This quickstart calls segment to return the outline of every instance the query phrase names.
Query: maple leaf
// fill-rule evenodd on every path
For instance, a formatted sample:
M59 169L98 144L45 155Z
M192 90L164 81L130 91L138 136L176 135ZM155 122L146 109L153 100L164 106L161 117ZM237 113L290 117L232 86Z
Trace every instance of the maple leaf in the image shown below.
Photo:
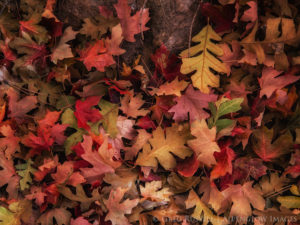
M65 183L73 186L76 187L77 185L85 182L85 180L82 175L78 172L73 172L74 163L70 161L67 161L62 164L57 165L57 169L56 173L52 173L51 176L55 181L57 184L61 184Z
M21 99L20 99L19 95L13 88L9 88L6 93L7 94L9 98L9 102L8 107L9 111L8 116L11 118L23 118L26 114L27 113L36 107L38 101L36 96L27 96Z
M26 200L18 200L20 201L15 201L9 204L8 209L2 206L0 208L0 224L3 225L21 225L21 224L30 222L30 216L32 213L32 205L30 201Z
M176 122L183 121L187 119L188 119L188 114L191 121L209 118L209 114L205 111L202 109L206 109L208 108L208 104L209 102L213 102L217 100L217 96L213 94L206 94L196 90L190 85L182 96L175 98L175 101L178 103L170 109L169 112L174 112L174 116L173 117Z
M54 225L53 220L54 217L57 224L58 225L64 225L69 224L70 220L70 219L72 215L69 211L64 208L55 208L49 210L43 214L38 218L37 223L41 223L41 225Z
M206 25L192 40L194 42L201 42L199 44L183 51L180 56L184 57L182 59L181 73L186 74L196 71L191 77L193 84L193 86L199 88L200 91L207 94L210 92L209 86L212 87L219 87L219 77L214 75L209 68L213 69L219 73L226 73L230 72L227 69L226 64L222 63L216 56L223 56L223 49L210 40L220 41L222 40L220 36L216 33L214 31L210 25ZM197 54L202 51L201 55L195 56Z
M116 150L113 146L109 147L108 138L106 134L104 137L104 139L102 145L99 147L98 152L101 157L103 160L103 162L115 169L121 166L121 160L120 162L118 157L115 161Z
M100 109L101 109L100 112L102 116L103 117L102 122L103 127L108 134L113 138L115 138L119 132L117 126L118 112L118 108L119 108L117 104L113 104L108 101L101 99L101 100L98 105L99 105Z
M255 188L262 192L265 195L269 195L279 191L280 190L289 182L289 179L284 175L279 176L279 174L277 173L272 172L270 175L266 175L262 177L259 183L260 184L257 184Z
M267 168L267 167L263 165L263 161L262 160L258 158L242 157L241 158L237 158L234 162L234 171L239 171L239 173L242 173L244 177L247 177L248 175L252 176L255 180L257 180L262 176L266 174Z
M286 154L289 150L289 146L290 146L292 142L292 138L290 134L288 133L282 135L277 139L273 142L272 143L273 133L273 129L269 129L265 127L260 128L262 129L258 129L253 132L253 136L251 140L252 144L252 147L255 153L264 161L268 162L273 160L284 154Z
M187 209L196 206L191 216L192 217L199 221L203 221L203 224L206 225L210 222L215 225L220 225L227 224L227 222L226 218L219 217L213 214L213 213L200 199L196 193L192 190L189 193L188 198L185 202L186 207Z
M102 118L102 116L99 111L100 110L95 109L91 109L92 106L96 106L100 100L102 98L99 96L93 96L86 98L84 101L78 100L76 102L75 108L76 110L74 114L77 119L78 126L79 128L83 128L88 130L90 129L88 123L87 125L88 120L90 122L96 122Z
M125 214L129 214L132 212L132 208L134 208L139 203L139 199L132 199L134 200L127 199L121 203L120 203L127 189L121 188L119 187L115 190L111 190L108 200L104 200L104 202L108 210L108 214L106 215L105 220L106 221L110 220L112 224L113 225L128 225L130 224L128 220L125 216Z
M80 202L81 210L84 211L88 210L88 209L92 203L96 201L101 199L102 197L99 193L97 188L92 191L91 196L92 197L88 197L85 192L82 185L81 186L80 184L76 186L76 192L74 193L68 188L64 186L60 186L59 188L59 192L70 200Z
M137 12L132 16L131 15L131 9L129 5L128 4L127 0L118 0L118 4L114 4L114 6L117 12L117 14L121 24L123 33L122 34L125 40L131 42L135 42L135 40L134 35L150 29L145 26L148 21L150 20L149 15L149 9L144 9L144 8Z
M265 201L261 194L262 193L257 190L252 188L252 183L254 182L247 182L242 185L238 184L236 185L231 185L226 189L222 192L225 198L229 200L229 201L233 203L232 208L231 206L230 216L236 216L242 219L246 220L248 216L250 216L252 212L250 204L255 208L259 210L263 210L265 206Z
M12 159L14 154L17 150L18 153L20 151L20 147L19 144L20 138L15 136L14 134L15 134L14 130L12 130L10 125L2 125L0 128L0 133L5 137L1 138L0 139L0 147L4 152L7 159L10 160Z
M217 164L216 165L211 172L210 177L211 180L221 177L226 175L226 173L232 174L232 161L235 157L236 156L233 150L229 147L230 143L231 142L226 142L228 143L222 143L220 144L221 150L220 152L215 152L214 155L217 160Z
M46 130L46 131L43 130L39 128L37 132L37 136L30 132L30 133L22 138L21 142L25 145L32 148L32 152L31 153L32 155L37 154L44 150L50 151L50 147L53 145L54 141L54 140L51 136L50 132Z
M42 192L42 188L41 187L33 186L32 186L30 190L31 193L26 195L25 198L29 200L31 200L35 199L35 203L39 206L41 206L45 201L45 199L47 195L46 193Z
M188 86L188 82L186 82L183 80L179 81L177 76L173 81L169 82L171 83L166 83L160 86L158 90L154 92L156 93L154 94L161 95L170 95L181 96L181 91L182 91Z
M0 151L0 168L1 166L2 170L0 170L0 178L1 176L0 183L0 187L1 187L7 184L6 190L9 194L9 199L16 198L17 196L17 192L19 181L19 177L16 173L12 160L8 160L4 155L3 151Z
M143 99L142 101L142 96L143 95L139 94L135 96L134 97L134 93L132 89L130 92L121 99L121 105L120 109L129 117L131 117L135 118L139 116L145 116L147 113L148 115L149 110L144 109L140 109L144 103Z
M169 170L176 166L176 161L173 154L183 159L188 156L191 156L192 152L184 145L186 142L189 134L186 132L186 128L181 128L175 124L171 127L166 127L166 135L161 127L159 127L153 132L153 136L143 148L143 151L139 153L138 157L135 164L142 166L150 166L156 168L158 165L158 161L164 169Z
M128 147L123 150L127 151L125 153L125 160L132 160L143 147L152 136L150 133L149 133L144 129L141 129L137 130L138 134L134 141L134 145L133 143L132 147Z
M268 67L263 69L262 73L262 77L258 79L261 89L260 93L260 97L266 95L268 99L269 98L270 98L274 91L281 89L286 86L290 84L295 82L300 79L300 76L294 76L293 74L287 73L281 76L278 76L282 73L280 72Z
M197 161L203 163L208 166L210 166L217 163L214 157L214 152L220 152L220 148L216 142L216 127L209 129L205 121L206 120L195 120L191 125L191 134L196 137L196 139L190 140L187 142L190 148L191 147L192 148L196 156Z
M81 144L84 150L84 152L81 156L81 158L90 163L93 167L91 168L80 168L80 170L85 179L89 182L92 182L96 180L101 178L104 174L110 172L114 172L114 169L103 161L98 152L92 150L92 138L89 136L84 136L84 140Z
M74 31L73 31L71 26L70 26L66 28L63 35L60 40L58 44L53 50L51 56L51 60L56 64L58 60L62 60L66 58L70 58L74 57L74 56L71 49L69 44L65 44L69 41L75 39L76 36L78 32Z
M99 71L104 73L106 67L114 64L115 62L111 54L109 52L108 54L107 46L106 48L103 40L99 40L91 46L90 44L87 48L80 51L80 59L84 64L89 71L94 67Z

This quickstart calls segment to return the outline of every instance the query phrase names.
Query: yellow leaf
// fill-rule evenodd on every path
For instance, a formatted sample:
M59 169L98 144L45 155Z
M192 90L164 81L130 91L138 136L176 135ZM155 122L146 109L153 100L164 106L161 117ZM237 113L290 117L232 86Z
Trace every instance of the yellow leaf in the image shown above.
M219 77L214 74L211 70L212 69L219 73L229 73L225 63L221 62L216 56L223 56L223 49L216 44L211 40L220 41L223 39L214 31L210 25L206 25L197 35L193 37L192 42L200 42L198 45L194 46L189 49L185 50L180 54L183 58L182 60L181 73L186 74L196 71L191 77L193 84L193 86L198 88L204 93L209 93L210 91L209 87L219 87Z
M180 130L178 125L174 125L171 127L166 128L166 135L164 134L164 130L159 126L153 133L153 138L149 139L148 143L144 146L143 151L139 154L137 159L136 164L141 166L158 167L158 162L167 170L174 168L176 165L176 161L172 153L180 158L184 159L186 157L191 155L192 153L189 148L185 146L187 140L189 135L186 128Z
M155 201L159 202L164 201L170 201L170 196L173 194L168 187L163 187L162 189L162 181L154 181L150 182L146 182L144 188L141 184L140 187L141 194L144 198L142 199L150 199L151 201Z
M266 23L266 34L265 41L270 42L285 42L289 44L294 39L296 38L296 30L295 25L293 19L283 18L278 17L280 18L269 18Z
M186 206L187 209L196 206L192 215L191 216L196 219L200 221L203 221L203 225L205 225L209 223L210 222L214 225L218 225L227 224L227 222L226 218L219 217L213 214L211 210L202 202L196 193L192 190L191 190L189 194L188 198L185 202Z

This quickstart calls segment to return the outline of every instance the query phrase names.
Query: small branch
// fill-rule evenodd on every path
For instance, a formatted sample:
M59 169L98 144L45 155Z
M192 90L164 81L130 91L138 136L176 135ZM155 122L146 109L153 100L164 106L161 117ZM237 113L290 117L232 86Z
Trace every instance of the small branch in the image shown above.
M141 9L140 20L140 25L141 39L144 40L144 37L142 27L142 18L144 9L146 4L148 0L144 0L144 1L143 5Z
M188 57L190 57L190 49L191 45L192 33L193 26L197 15L200 8L201 2L201 0L198 5L195 13L192 20L189 33L189 37L188 52Z

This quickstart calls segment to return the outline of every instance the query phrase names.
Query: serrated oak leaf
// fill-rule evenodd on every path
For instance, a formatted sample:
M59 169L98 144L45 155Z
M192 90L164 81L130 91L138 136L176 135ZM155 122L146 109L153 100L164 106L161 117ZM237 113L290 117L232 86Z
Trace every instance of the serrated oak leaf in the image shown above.
M97 105L101 98L100 96L90 96L92 97L87 97L84 101L78 100L76 102L75 106L76 112L75 110L74 114L77 119L77 123L79 128L83 128L89 130L90 128L87 122L96 122L102 118L102 116L99 110L95 109L92 109L92 107Z
M211 166L217 163L214 156L214 152L220 152L220 149L216 141L216 127L209 129L207 123L203 120L195 120L191 125L191 134L197 138L195 139L189 140L187 143L193 150L195 154L196 160L208 166Z
M139 199L132 199L134 200L127 199L121 203L121 201L127 189L118 187L116 190L111 190L108 200L104 200L104 202L108 210L108 213L105 218L105 221L111 221L112 225L130 225L129 221L128 220L125 215L125 214L129 214L132 212L132 208L134 208L139 203Z
M261 88L260 95L262 98L265 94L269 99L275 90L281 89L286 86L290 84L295 82L300 79L300 76L294 76L293 74L289 73L283 74L282 76L278 76L282 73L281 72L269 67L267 67L263 69L261 78L258 78L259 84Z
M192 47L181 52L182 60L181 73L186 74L190 73L195 72L191 77L193 86L199 88L200 91L207 94L210 92L209 86L212 87L219 87L219 77L214 74L210 69L212 69L219 73L229 73L228 69L225 63L221 62L217 57L223 56L223 49L216 44L212 40L218 41L222 40L220 36L214 31L210 25L206 25L192 40L194 42L200 42L200 43Z
M115 10L116 8L117 14L119 19L122 27L122 34L125 40L129 42L135 42L135 40L134 35L150 29L145 26L148 21L150 20L149 15L149 9L144 9L144 8L137 12L132 16L131 15L131 9L129 5L127 0L119 0L117 4L114 4Z
M178 125L175 124L171 127L166 127L166 134L164 134L164 130L159 126L153 133L153 137L148 140L148 144L144 145L143 151L139 153L138 157L135 164L142 166L147 166L157 168L159 162L165 170L169 170L176 167L176 161L173 154L183 159L188 156L192 156L192 151L187 147L185 145L189 135L186 128L179 129Z
M213 102L217 100L217 95L211 94L206 94L196 90L190 85L182 96L175 98L175 101L178 103L170 109L169 112L174 112L174 114L173 118L176 122L180 122L188 119L188 114L189 116L191 121L193 121L199 119L205 119L209 117L209 115L206 111L202 110L208 108L208 104L209 102Z

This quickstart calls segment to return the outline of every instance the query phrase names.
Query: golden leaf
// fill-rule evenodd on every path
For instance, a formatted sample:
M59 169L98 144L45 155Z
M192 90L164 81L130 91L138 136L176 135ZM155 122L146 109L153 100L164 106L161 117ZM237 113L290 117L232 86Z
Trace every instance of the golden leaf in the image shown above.
M149 139L149 143L145 145L142 152L138 156L136 163L138 165L143 166L158 167L158 162L167 170L174 168L176 165L176 161L172 153L180 158L184 159L185 157L189 156L193 153L189 148L185 146L189 134L186 128L180 130L178 125L174 125L171 127L166 128L166 136L163 130L160 126L153 132L153 138Z
M219 60L216 56L222 56L223 52L222 48L217 45L213 41L222 41L221 37L214 31L210 25L206 25L197 35L193 37L192 42L200 42L199 44L190 48L185 50L180 54L183 58L182 60L181 73L186 74L196 71L191 77L193 84L193 86L198 88L204 93L209 93L210 91L209 87L219 87L219 77L214 74L211 70L212 69L219 73L229 73L226 64Z

